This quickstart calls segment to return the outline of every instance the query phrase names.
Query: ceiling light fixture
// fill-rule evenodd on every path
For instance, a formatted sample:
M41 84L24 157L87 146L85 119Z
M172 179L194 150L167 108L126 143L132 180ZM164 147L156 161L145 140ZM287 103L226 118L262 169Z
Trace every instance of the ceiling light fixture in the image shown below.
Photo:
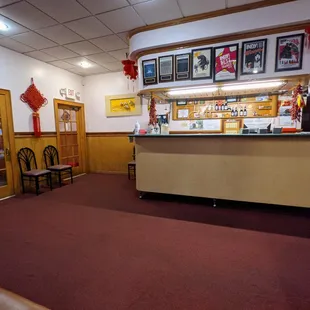
M91 64L85 61L82 61L80 64L81 67L83 68L87 68L91 67Z
M0 31L7 31L9 28L9 26L1 21L0 22Z
M226 91L248 90L257 89L271 88L278 87L279 87L285 84L284 83L283 81L267 81L263 82L249 83L242 84L238 84L224 85L221 89L221 90Z
M206 87L202 88L193 88L179 89L171 90L167 93L172 96L177 95L197 94L208 93L216 92L219 89L216 87Z

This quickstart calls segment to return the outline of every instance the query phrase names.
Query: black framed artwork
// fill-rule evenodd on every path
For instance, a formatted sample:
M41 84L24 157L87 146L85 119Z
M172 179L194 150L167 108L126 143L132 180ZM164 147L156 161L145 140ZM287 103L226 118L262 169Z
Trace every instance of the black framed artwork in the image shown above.
M218 82L227 81L237 80L238 74L238 48L239 48L238 44L230 44L232 45L227 45L214 48L214 64L213 68L214 68L213 78L214 82Z
M186 80L190 79L190 54L182 54L180 55L176 55L175 58L175 78L177 81L180 80Z
M303 58L304 40L304 34L303 33L299 34L292 35L279 37L277 38L276 55L276 59L275 70L276 72L283 71L298 70L302 69Z
M257 40L242 42L242 49L241 72L242 75L247 75L254 74L265 73L266 69L267 42L267 39L261 39Z
M158 61L159 63L159 82L169 82L174 81L174 55L167 55L169 56L165 56L159 57Z
M212 48L205 48L201 49L198 49L192 50L191 60L191 64L192 80L204 79L208 79L212 78L212 67L213 63L212 58L213 57Z
M155 59L149 59L151 60L146 60L142 61L143 75L143 83L144 85L148 85L157 84L157 60Z

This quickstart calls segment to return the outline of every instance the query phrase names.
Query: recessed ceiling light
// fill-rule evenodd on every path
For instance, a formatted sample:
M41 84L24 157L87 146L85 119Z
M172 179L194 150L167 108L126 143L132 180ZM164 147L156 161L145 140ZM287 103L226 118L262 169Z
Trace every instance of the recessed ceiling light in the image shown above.
M10 27L1 21L0 22L0 31L7 31L9 28Z
M87 68L91 67L91 64L85 61L82 61L80 64L81 67L83 68Z

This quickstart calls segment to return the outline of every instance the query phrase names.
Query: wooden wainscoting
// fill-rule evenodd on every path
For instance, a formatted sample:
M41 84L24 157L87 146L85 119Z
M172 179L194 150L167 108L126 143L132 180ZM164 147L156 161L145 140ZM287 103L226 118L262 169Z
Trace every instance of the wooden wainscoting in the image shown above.
M130 132L104 132L100 133L86 133L87 139L88 171L92 172L103 173L118 173L122 174L127 173L127 166L129 161L132 161L133 149L134 145L129 142L128 135Z

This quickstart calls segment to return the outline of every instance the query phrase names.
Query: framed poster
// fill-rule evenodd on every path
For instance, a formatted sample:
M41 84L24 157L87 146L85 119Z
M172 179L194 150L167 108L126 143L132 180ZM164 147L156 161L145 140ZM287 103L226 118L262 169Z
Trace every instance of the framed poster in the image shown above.
M275 72L283 71L296 70L302 69L303 56L304 40L304 34L297 34L295 35L285 36L277 38L276 57Z
M170 56L165 56L159 57L159 82L169 82L174 81L174 55L168 55Z
M176 55L175 58L175 79L178 80L185 80L190 79L190 54L183 54L179 55Z
M208 79L212 78L212 48L205 48L203 49L198 49L192 50L192 58L191 56L192 62L192 80L201 79Z
M233 44L231 45L222 46L214 48L214 82L237 80L238 72L238 44Z
M146 85L157 84L157 60L155 59L149 59L151 60L146 60L142 61L143 75L143 84Z
M242 45L242 55L241 74L244 75L263 73L265 73L266 65L267 40L268 39L261 39L263 40L258 40L243 42Z
M115 117L130 116L141 115L142 113L142 105L141 98L136 95L138 94L123 94L125 95L107 96L105 98L106 116L109 117Z

